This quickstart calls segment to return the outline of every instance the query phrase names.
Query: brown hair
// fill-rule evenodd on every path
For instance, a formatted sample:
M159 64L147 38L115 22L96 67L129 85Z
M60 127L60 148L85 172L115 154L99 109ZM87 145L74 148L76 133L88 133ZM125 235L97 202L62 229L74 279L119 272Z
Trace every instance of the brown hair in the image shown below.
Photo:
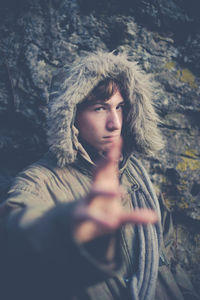
M89 94L78 106L77 108L79 109L90 104L92 100L93 101L106 101L108 100L119 90L123 98L125 97L125 93L124 93L122 85L118 81L108 78L99 83Z

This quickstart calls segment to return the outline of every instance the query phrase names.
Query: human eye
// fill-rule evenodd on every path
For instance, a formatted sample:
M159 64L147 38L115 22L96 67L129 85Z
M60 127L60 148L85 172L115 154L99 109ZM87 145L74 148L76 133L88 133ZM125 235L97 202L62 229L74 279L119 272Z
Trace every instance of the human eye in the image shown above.
M94 111L98 112L106 110L105 109L105 107L103 106L96 106L95 108L94 106Z
M116 108L118 110L123 110L124 106L124 103L120 103Z

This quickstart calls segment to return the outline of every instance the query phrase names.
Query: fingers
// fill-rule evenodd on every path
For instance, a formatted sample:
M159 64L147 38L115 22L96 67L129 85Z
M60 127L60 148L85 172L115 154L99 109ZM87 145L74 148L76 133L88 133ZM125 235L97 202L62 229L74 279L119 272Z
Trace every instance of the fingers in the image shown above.
M79 207L76 212L76 216L80 223L81 222L85 221L85 220L94 222L97 225L107 228L107 230L114 230L123 225L128 224L126 223L137 224L153 224L157 222L158 220L158 216L155 211L154 211L150 209L136 209L131 212L123 212L115 214L115 212L111 213L106 213L103 211L99 211L95 210L95 212L90 212L87 208L83 206L79 206Z
M113 142L110 147L107 153L107 156L108 160L115 162L118 162L120 158L122 146L122 140L121 138L118 140Z
M121 216L120 219L120 223L123 224L129 223L136 224L152 224L157 222L158 220L158 216L154 210L148 209L143 208L141 209L136 209L129 213L124 212Z
M136 209L131 212L124 211L120 200L123 192L119 184L118 167L118 163L120 158L122 142L119 141L112 144L105 156L97 165L94 171L92 186L89 193L76 208L74 214L76 226L75 227L75 233L77 240L82 241L90 240L96 237L116 230L125 224L129 223L134 224L152 224L158 221L158 216L153 210L147 209Z
M137 209L130 213L125 213L123 212L121 216L118 216L110 214L106 216L102 213L97 213L93 214L87 213L87 216L88 220L92 221L110 230L113 229L111 230L119 229L117 228L128 223L135 224L153 224L157 222L158 221L158 217L156 213L152 210L148 209Z
M106 156L100 160L96 167L95 167L93 175L93 185L94 189L98 189L98 190L102 189L111 190L116 190L119 185L118 174L118 163L120 158L121 152L121 141L120 141L113 143L106 154Z
M113 209L110 213L104 211L98 210L88 210L87 206L82 203L77 206L74 215L75 226L74 229L74 235L75 239L79 242L85 242L108 233L114 232L122 226L128 223L135 224L152 224L158 221L157 214L153 211L149 209L137 209L130 213L125 212Z

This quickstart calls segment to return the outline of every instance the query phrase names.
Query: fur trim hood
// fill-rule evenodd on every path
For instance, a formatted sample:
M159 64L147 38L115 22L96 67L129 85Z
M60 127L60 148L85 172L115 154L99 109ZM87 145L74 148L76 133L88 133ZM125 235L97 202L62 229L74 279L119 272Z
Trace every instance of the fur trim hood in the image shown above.
M129 61L125 55L115 55L112 53L99 52L101 53L90 54L86 57L80 58L72 66L66 66L55 75L52 80L48 110L47 122L48 126L47 130L47 134L49 149L56 159L59 166L62 167L67 163L74 163L77 153L77 148L75 145L75 139L74 122L76 111L76 105L84 100L87 96L99 82L107 78L117 80L126 92L126 97L125 102L128 101L129 105L129 109L125 121L125 129L127 144L130 151L135 151L149 155L153 154L162 147L162 139L159 131L157 127L158 119L152 103L152 91L155 86L148 75L143 72L139 67L136 62Z

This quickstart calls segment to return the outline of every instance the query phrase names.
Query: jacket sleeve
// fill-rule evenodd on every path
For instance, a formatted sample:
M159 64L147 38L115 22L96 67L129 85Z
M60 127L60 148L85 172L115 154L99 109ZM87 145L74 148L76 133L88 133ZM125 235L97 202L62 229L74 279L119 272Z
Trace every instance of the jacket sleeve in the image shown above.
M17 187L12 189L12 192L7 200L1 208L1 266L1 272L4 279L4 286L10 285L11 281L15 286L15 290L19 290L22 282L24 287L24 293L28 292L34 283L34 291L40 290L44 292L44 298L46 290L52 290L52 296L55 291L61 291L59 293L72 294L79 289L101 281L110 276L112 276L120 260L120 256L117 245L118 241L115 235L108 235L97 239L89 243L80 245L74 240L72 232L72 212L77 204L77 201L55 205L50 204L49 202L41 201L40 189L30 189L29 180L25 184L19 183ZM59 298L56 292L56 298Z

